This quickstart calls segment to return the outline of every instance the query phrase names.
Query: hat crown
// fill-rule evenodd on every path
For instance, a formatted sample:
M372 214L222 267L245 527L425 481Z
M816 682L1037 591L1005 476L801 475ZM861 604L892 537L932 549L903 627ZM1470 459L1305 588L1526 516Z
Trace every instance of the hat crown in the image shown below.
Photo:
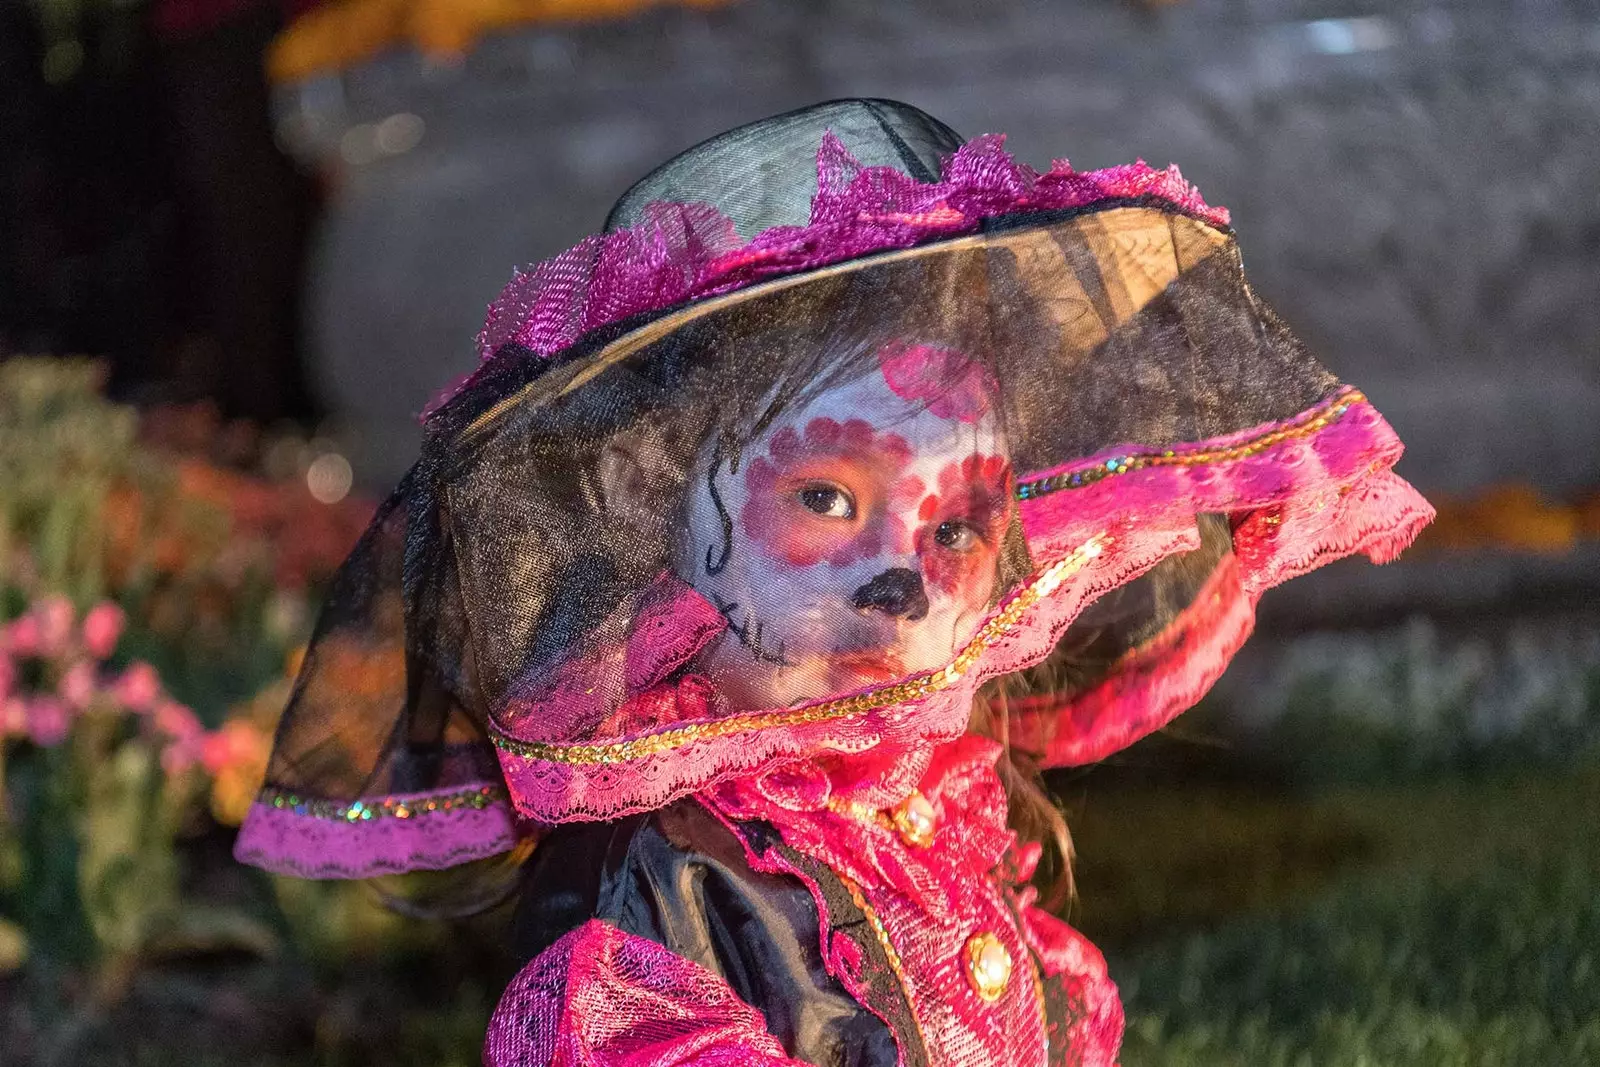
M757 121L717 135L677 155L628 188L612 209L604 225L607 232L639 224L649 203L708 203L732 221L738 234L746 239L775 226L804 226L810 221L812 197L817 193L817 152L825 134L831 131L861 165L893 167L922 182L938 181L943 158L956 151L965 140L945 123L911 105L884 99L843 99L818 104Z

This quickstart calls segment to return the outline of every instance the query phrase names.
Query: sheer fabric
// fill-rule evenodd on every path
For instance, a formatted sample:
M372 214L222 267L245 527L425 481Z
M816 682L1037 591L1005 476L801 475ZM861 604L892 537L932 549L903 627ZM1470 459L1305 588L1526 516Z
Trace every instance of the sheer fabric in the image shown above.
M241 834L240 855L273 869L349 876L470 859L509 847L515 818L531 826L618 818L823 752L876 752L881 766L916 766L965 729L974 691L993 677L1022 678L1010 735L1049 763L1092 761L1158 727L1200 696L1246 635L1263 589L1345 553L1391 558L1432 512L1390 469L1401 445L1365 397L1325 371L1248 287L1225 211L1208 205L1176 172L1137 165L1083 174L1060 161L1042 175L1010 159L997 136L954 145L950 131L915 110L871 101L830 105L713 139L651 176L619 208L611 230L517 277L491 309L481 339L485 362L429 415L422 458L386 504L338 578L279 733L262 800ZM716 178L757 157L764 194ZM809 120L815 170L786 170ZM884 795L911 783L888 775Z

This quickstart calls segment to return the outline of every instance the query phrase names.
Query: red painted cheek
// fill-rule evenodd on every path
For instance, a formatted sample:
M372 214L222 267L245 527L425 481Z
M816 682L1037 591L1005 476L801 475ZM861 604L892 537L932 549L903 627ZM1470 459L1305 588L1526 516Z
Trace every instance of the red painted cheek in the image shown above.
M995 549L987 544L964 552L953 551L940 546L933 540L932 531L938 529L936 524L927 530L923 543L918 546L925 582L932 588L972 606L979 606L988 599L991 583L994 576L997 556Z
M741 528L778 566L803 567L826 561L838 567L882 553L887 545L908 551L913 539L894 509L884 510L878 500L914 499L923 492L920 478L899 476L912 456L910 446L897 434L879 434L864 420L850 420L842 424L828 417L808 421L803 434L787 426L772 437L768 456L755 459L745 471L747 499L739 518ZM859 517L851 521L819 516L806 509L797 499L799 484L811 477L836 481L850 489L856 498Z
M831 547L812 530L806 528L811 525L795 513L778 489L780 470L765 458L757 458L747 469L745 479L747 501L740 514L740 524L745 534L760 546L766 555L781 565L792 567L810 566L820 561Z
M939 474L939 493L925 497L918 508L919 526L914 539L926 583L941 592L977 607L988 598L995 571L999 543L1009 514L1011 476L1008 462L1001 456L986 457L975 455L947 465ZM964 552L940 546L935 537L942 523L958 520L971 525L981 536L981 542Z

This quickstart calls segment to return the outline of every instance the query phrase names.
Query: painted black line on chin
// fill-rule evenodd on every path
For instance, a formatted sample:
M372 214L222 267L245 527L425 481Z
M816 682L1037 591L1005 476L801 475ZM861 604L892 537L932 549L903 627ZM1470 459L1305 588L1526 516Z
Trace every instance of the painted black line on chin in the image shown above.
M774 665L788 667L795 665L786 659L786 642L779 641L775 650L763 644L764 624L757 619L752 630L749 611L745 613L743 621L736 621L733 614L740 607L739 603L723 601L717 594L713 593L712 600L727 622L729 629L756 660Z

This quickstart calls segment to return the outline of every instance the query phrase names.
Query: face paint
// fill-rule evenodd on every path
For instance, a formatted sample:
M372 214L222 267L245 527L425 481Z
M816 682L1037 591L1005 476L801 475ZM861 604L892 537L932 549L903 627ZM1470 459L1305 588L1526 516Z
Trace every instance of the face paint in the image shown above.
M982 365L950 350L928 345L896 342L885 346L879 355L883 378L892 391L904 400L923 403L931 413L940 418L975 424L988 413L995 390L992 377Z
M909 534L902 513L924 493L922 481L905 473L914 451L899 433L879 433L864 419L852 419L842 424L825 416L809 420L802 434L787 425L771 437L768 454L752 461L745 475L746 502L740 520L743 531L779 567L807 567L825 561L837 568L905 545Z
M736 471L711 446L703 451L688 514L689 538L679 553L679 573L724 613L730 628L696 663L735 709L779 707L827 697L942 667L972 634L993 597L998 546L1009 517L1010 470L981 368L948 351L900 344L886 349L882 374L869 374L829 390L775 420L762 435L744 445L745 465Z
M980 575L994 573L1008 512L1012 484L1009 463L1004 456L973 455L945 466L938 476L939 493L926 496L918 508L921 522L914 539L928 585L952 597L968 596L978 588Z

